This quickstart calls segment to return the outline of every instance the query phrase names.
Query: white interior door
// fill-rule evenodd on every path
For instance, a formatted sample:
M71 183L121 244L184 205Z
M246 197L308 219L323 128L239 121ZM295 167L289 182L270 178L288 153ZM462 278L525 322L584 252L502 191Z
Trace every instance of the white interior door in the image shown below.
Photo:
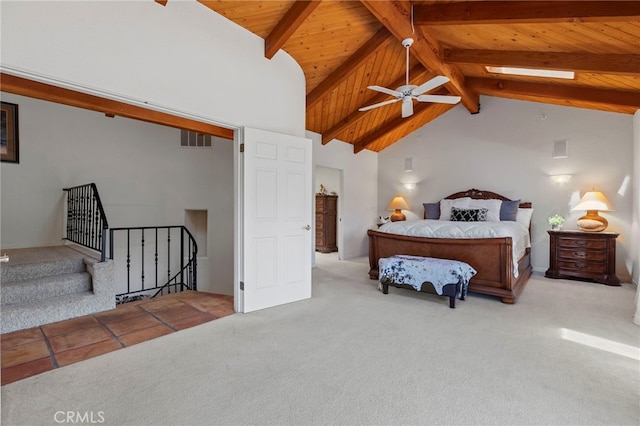
M311 259L313 201L312 176L312 140L255 129L244 128L243 178L242 235L242 252L243 312L249 312L311 297Z

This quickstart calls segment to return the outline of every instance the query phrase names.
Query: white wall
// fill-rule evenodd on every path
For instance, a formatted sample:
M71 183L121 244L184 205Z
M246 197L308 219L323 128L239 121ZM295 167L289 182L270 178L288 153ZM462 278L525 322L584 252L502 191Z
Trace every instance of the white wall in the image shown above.
M321 166L316 166L314 170L315 170L314 180L315 182L315 193L320 192L320 185L322 184L326 189L327 193L334 193L339 196L341 195L340 180L340 170Z
M214 138L211 149L180 148L180 130L124 118L108 118L99 113L19 96L2 93L2 100L19 104L20 134L20 164L3 163L0 167L1 211L1 248L11 248L59 245L63 236L64 188L94 182L97 186L111 228L123 227L185 225L185 210L207 210L208 246L200 252L208 254L199 260L199 290L233 295L233 141Z
M640 109L634 115L633 148L634 174L632 188L634 202L633 205L632 245L632 268L632 281L636 286L636 311L633 320L635 324L640 325L640 292L637 287L640 283L640 189Z
M603 192L614 205L616 212L600 213L610 221L608 231L619 232L617 256L617 273L622 280L629 281L631 248L632 195L629 189L623 194L618 192L626 177L630 178L633 172L632 138L633 124L631 115L605 112L489 97L481 97L481 113L473 116L459 106L379 153L379 214L386 214L386 205L397 192L405 194L411 209L408 219L422 218L422 202L435 202L452 193L472 188L494 191L512 199L532 201L534 209L532 224L532 264L535 270L540 272L548 269L549 247L547 218L556 213L566 216L565 229L576 229L575 220L584 213L570 211L570 203L577 190L581 195L594 187ZM569 157L564 159L551 159L554 141L568 139ZM572 179L567 184L555 184L548 176L554 174L572 174ZM404 173L404 160L409 157L413 158L413 173ZM416 188L408 192L402 185L404 181L418 182Z
M64 82L166 107L234 126L246 126L300 136L305 136L305 80L301 68L289 55L281 51L270 60L265 58L263 40L193 0L169 1L166 7L150 1L80 1L2 2L1 25L1 64L5 69L18 70Z
M279 52L271 61L264 58L264 41L193 0L171 1L165 7L150 1L110 1L2 2L0 18L1 68L6 72L85 91L149 104L231 127L247 126L299 136L305 135L305 78L298 64L287 53ZM233 192L219 198L218 183L233 178L233 160L223 153L225 159L175 150L164 142L170 134L178 135L178 131L157 126L148 137L135 137L143 123L127 123L128 130L118 128L116 140L95 137L95 131L88 123L103 126L127 121L119 118L109 120L97 113L82 112L78 122L68 117L61 106L53 107L50 112L32 101L3 94L3 100L17 99L20 106L20 165L2 164L2 246L6 247L60 243L58 231L50 222L61 223L61 188L71 184L96 182L106 203L113 226L156 225L160 222L184 223L184 209L210 209L210 231L224 225L231 232L233 227L216 222L234 214L225 209L233 206ZM216 245L208 247L208 257L223 259L225 265L232 265L233 235L211 240ZM229 278L212 264L209 269L226 284L208 290L230 293ZM72 134L60 141L52 132L60 124ZM166 168L167 174L160 176L159 168ZM74 158L89 162L72 164ZM175 190L183 193L175 200Z
M313 153L314 165L343 170L343 190L341 208L343 243L344 247L340 248L341 255L346 259L368 255L368 243L367 230L376 225L377 209L377 194L378 154L370 151L364 151L356 155L353 154L353 145L336 140L325 145L321 144L321 135L308 131L306 137L313 140ZM316 188L321 183L316 179Z
M640 282L640 109L634 115L633 148L632 154L634 165L633 182L631 187L633 195L633 208L632 243L632 260L633 264L632 269L633 272L632 277L633 281L637 286Z

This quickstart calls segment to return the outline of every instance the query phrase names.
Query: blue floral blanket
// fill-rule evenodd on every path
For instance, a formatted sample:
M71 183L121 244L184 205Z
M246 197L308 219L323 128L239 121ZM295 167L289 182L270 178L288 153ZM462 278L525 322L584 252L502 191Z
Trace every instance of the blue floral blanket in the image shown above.
M424 282L430 282L433 286L438 294L442 296L442 290L445 285L461 283L460 292L456 297L466 296L469 281L475 275L477 271L465 262L453 260L424 257L405 255L396 255L386 258L379 258L379 279L381 283L385 279L397 284L401 284L410 285L419 292Z

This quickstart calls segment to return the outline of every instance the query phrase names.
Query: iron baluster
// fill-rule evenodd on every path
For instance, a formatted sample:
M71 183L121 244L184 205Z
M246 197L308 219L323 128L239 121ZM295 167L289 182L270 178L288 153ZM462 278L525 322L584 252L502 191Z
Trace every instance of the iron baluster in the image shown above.
M170 258L170 252L171 246L170 245L171 241L170 228L167 228L167 268L168 266L167 275L167 279L169 283L171 281ZM170 286L168 287L168 291L169 295L171 293Z
M158 230L159 229L155 228L155 282L156 288L158 285Z
M180 235L180 272L181 290L183 286L184 288L184 282L185 284L184 277L184 243L185 245L184 238L184 230L181 230Z
M126 259L127 277L127 292L130 293L130 241L130 230L127 230L127 255Z
M96 236L97 222L95 195L91 194L91 204L89 219L90 220L89 245L96 246L97 240Z
M141 232L141 259L142 257L141 266L141 286L143 291L145 288L144 279L145 281L144 266L145 265L144 258L145 239L144 236L144 229L142 229Z

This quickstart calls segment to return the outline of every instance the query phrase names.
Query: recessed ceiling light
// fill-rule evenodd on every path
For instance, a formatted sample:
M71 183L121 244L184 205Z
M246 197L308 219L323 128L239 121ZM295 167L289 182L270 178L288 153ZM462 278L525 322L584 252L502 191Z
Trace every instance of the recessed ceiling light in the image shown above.
M495 73L517 75L553 78L574 79L575 72L569 71L545 70L539 69L520 68L508 67L498 67L486 66L487 72Z

